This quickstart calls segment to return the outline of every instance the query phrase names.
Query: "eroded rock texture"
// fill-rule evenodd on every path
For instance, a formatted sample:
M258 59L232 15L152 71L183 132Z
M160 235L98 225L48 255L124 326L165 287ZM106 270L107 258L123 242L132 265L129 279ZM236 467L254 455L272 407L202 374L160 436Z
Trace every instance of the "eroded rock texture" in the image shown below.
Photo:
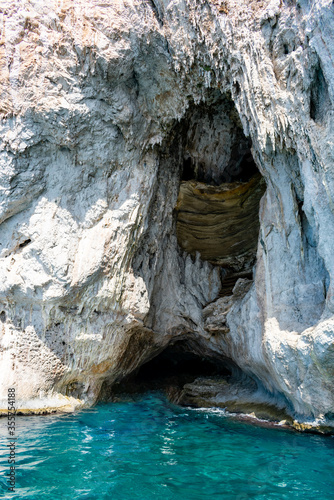
M113 384L180 338L204 357L225 359L254 380L268 396L284 401L288 412L299 420L333 423L334 406L333 191L333 34L334 10L331 0L270 1L134 0L104 1L6 1L1 6L1 65L0 270L1 392L5 404L7 387L15 385L20 409L36 411L94 403L104 381ZM259 207L259 228L250 223L248 242L257 241L256 255L252 249L253 269L239 268L242 282L228 281L231 271L225 262L215 262L200 249L188 253L178 245L176 208L181 181L206 183L207 189L225 189L224 183L249 183L259 169L267 186Z
M259 203L265 189L265 184L259 175L252 178L249 182L241 183L224 183L218 187L209 186L205 184L192 181L182 182L176 207L178 213L177 220L177 228L178 244L188 253L195 256L198 251L203 259L218 265L239 271L241 269L251 270L256 252L259 226Z

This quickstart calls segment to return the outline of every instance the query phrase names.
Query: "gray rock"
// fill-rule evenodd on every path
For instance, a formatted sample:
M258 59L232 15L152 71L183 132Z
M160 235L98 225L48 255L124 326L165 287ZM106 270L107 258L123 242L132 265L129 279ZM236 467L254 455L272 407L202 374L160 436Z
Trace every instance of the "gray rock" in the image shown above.
M15 385L20 411L49 411L93 404L104 381L118 381L177 339L186 339L205 356L225 356L270 393L286 399L288 412L302 422L330 422L334 412L333 361L334 330L333 259L334 244L333 41L334 10L329 0L282 2L278 0L209 2L170 0L115 2L33 3L6 0L3 6L1 55L0 254L1 408L6 408L7 388ZM226 273L216 265L185 253L177 245L175 213L183 163L187 158L204 165L205 179L220 182L238 171L250 141L254 160L268 186L260 204L260 229L251 289L218 298ZM200 109L217 109L234 101L236 121L243 127L243 137L232 128L231 119L199 113ZM233 149L240 139L240 150Z

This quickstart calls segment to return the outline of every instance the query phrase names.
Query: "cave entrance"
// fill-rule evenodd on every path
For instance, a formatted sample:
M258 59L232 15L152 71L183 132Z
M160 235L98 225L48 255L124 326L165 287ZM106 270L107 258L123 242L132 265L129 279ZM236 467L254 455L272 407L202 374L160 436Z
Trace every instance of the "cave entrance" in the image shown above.
M230 294L238 278L251 278L256 256L259 228L259 202L265 190L265 182L256 165L251 152L251 139L245 136L237 111L230 97L213 92L208 102L192 107L185 119L183 127L183 147L181 180L176 209L176 228L178 243L181 249L195 257L199 252L201 259L223 268L223 284L221 295Z
M229 365L229 360L207 358L200 354L201 349L184 340L179 340L166 348L156 356L142 365L133 373L113 386L112 391L113 399L119 395L130 394L136 394L154 390L164 390L171 399L175 399L175 395L181 391L184 385L188 383L192 383L196 378L203 377L210 377L229 378L231 374L231 368Z
M137 381L146 381L154 379L161 380L175 376L179 379L183 377L189 377L225 375L230 375L230 370L222 362L210 358L206 358L195 352L185 343L180 341L168 347L157 356L148 362L142 365L136 375Z

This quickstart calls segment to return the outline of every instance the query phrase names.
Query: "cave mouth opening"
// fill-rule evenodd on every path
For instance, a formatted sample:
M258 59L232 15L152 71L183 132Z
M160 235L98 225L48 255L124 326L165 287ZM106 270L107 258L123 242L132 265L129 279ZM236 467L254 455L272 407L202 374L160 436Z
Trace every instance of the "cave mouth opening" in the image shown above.
M260 223L259 218L259 205L266 186L265 181L258 169L252 154L252 140L245 135L237 110L229 94L222 95L219 91L211 91L208 101L193 106L189 109L182 126L182 148L180 172L180 187L175 209L177 238L180 249L195 258L199 254L201 259L221 268L223 281L221 296L232 293L233 286L239 278L252 278L256 255Z
M173 212L180 259L185 259L189 256L200 259L220 268L222 279L221 296L230 295L238 278L251 278L255 261L259 230L259 202L265 190L265 183L252 156L252 140L245 135L238 113L230 96L222 95L220 91L210 91L208 99L198 104L190 106L185 117L175 125L166 143L163 158L168 158L168 167L173 180L173 190L179 184L178 198ZM151 390L165 391L168 397L182 390L185 386L203 377L227 380L239 373L236 365L221 354L215 353L205 340L200 340L190 323L188 330L163 349L156 347L150 358L130 374L108 387L111 400L121 399L125 396L141 394Z
M180 340L171 344L158 354L142 365L136 370L125 378L113 385L111 390L113 399L117 399L119 396L140 394L152 391L164 391L171 400L175 399L175 395L180 392L186 383L192 383L196 378L205 377L215 378L216 377L228 379L232 374L232 368L229 364L229 360L201 356L199 347L185 341Z

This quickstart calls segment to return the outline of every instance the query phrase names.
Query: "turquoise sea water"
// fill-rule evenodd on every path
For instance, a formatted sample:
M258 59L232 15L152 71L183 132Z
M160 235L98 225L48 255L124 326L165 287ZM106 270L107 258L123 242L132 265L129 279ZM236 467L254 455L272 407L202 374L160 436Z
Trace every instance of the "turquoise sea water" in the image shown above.
M148 500L152 499L189 500L214 499L235 500L256 499L260 500L283 499L325 500L334 498L334 438L259 427L227 418L222 413L176 407L168 403L162 395L154 392L136 401L99 405L92 409L70 415L50 416L17 417L17 488L15 494L8 492L5 477L7 470L7 431L5 418L0 421L1 478L0 493L1 498L40 499L85 499Z

